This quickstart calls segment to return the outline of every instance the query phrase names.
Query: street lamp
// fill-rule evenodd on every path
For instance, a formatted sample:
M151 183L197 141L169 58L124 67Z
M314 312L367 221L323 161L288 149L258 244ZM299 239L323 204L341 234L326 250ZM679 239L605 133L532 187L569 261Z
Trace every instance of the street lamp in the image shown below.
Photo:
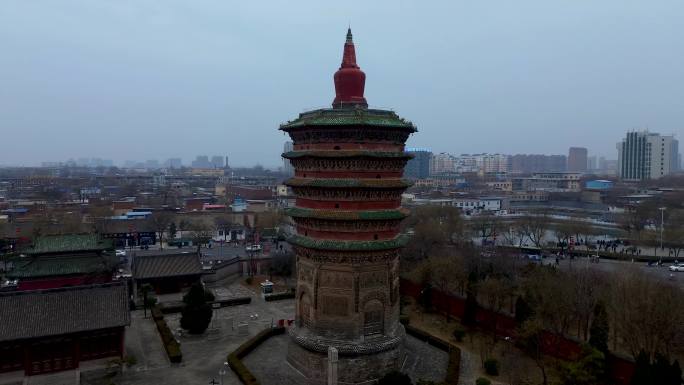
M228 362L224 362L224 363L220 370L219 371L219 378L220 382L219 383L220 385L224 385L224 377L227 373L227 369L229 365Z
M661 213L661 220L660 239L660 247L662 251L663 249L663 242L664 222L664 212L666 209L666 207L660 207L659 209Z

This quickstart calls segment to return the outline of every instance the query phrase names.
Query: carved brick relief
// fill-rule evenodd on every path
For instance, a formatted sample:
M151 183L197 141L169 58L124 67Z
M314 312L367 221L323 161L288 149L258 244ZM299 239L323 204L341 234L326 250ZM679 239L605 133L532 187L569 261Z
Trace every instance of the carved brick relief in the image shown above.
M323 296L321 299L322 314L329 316L347 316L349 308L349 302L348 298L344 297L328 296Z
M360 286L364 289L367 288L371 288L385 286L387 285L387 272L383 270L379 271L365 272L361 274L361 282Z
M352 289L352 277L349 273L324 270L320 272L319 285L321 287L337 288Z

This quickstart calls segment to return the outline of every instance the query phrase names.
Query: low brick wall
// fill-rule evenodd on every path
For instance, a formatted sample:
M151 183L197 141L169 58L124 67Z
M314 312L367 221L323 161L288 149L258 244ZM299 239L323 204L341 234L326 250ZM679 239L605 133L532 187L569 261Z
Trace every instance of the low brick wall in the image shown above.
M544 354L566 360L576 360L581 351L581 347L579 342L567 337L550 332L545 332L542 342ZM513 337L516 337L516 325L514 316L494 312L490 310L478 307L476 315L477 326L489 330L495 328L497 334ZM431 292L431 302L436 311L458 318L463 318L465 305L465 298L447 294L432 287ZM616 385L628 385L634 372L634 361L609 353L607 359L608 371ZM403 278L401 278L401 294L419 300L422 289L421 285Z

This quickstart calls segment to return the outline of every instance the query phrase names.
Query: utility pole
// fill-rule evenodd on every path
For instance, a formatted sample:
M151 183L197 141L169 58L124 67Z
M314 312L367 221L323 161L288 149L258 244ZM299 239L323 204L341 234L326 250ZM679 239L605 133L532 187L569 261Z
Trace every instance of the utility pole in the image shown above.
M663 248L663 243L664 223L664 212L666 209L666 207L660 207L659 209L661 212L661 219L660 238L660 245L661 251Z

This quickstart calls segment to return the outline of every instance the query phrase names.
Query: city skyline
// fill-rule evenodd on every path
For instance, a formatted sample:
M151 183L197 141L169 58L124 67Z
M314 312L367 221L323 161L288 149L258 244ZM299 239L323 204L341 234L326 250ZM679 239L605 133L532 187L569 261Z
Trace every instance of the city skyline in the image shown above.
M626 131L648 129L681 137L681 104L682 54L674 49L683 4L671 1L640 5L615 1L553 5L533 1L494 5L439 2L427 7L406 2L394 7L382 2L356 7L346 4L273 4L265 14L259 5L210 3L189 12L179 4L141 6L136 3L86 3L76 1L57 6L12 2L0 4L0 32L8 36L0 96L0 131L9 143L31 143L35 150L30 154L13 145L0 154L0 165L37 165L42 161L83 157L111 159L118 163L128 159L190 158L198 153L229 154L237 166L260 163L267 167L279 166L283 138L267 134L304 106L320 106L330 99L331 71L339 66L340 54L321 42L335 41L351 19L360 38L356 45L370 79L366 89L371 105L376 101L408 114L423 132L406 144L411 147L431 147L435 152L468 153L474 148L491 153L565 153L570 146L587 147L590 154L616 159L615 144ZM305 56L308 60L291 60L291 56ZM392 17L377 18L388 11ZM34 159L35 152L46 159Z

